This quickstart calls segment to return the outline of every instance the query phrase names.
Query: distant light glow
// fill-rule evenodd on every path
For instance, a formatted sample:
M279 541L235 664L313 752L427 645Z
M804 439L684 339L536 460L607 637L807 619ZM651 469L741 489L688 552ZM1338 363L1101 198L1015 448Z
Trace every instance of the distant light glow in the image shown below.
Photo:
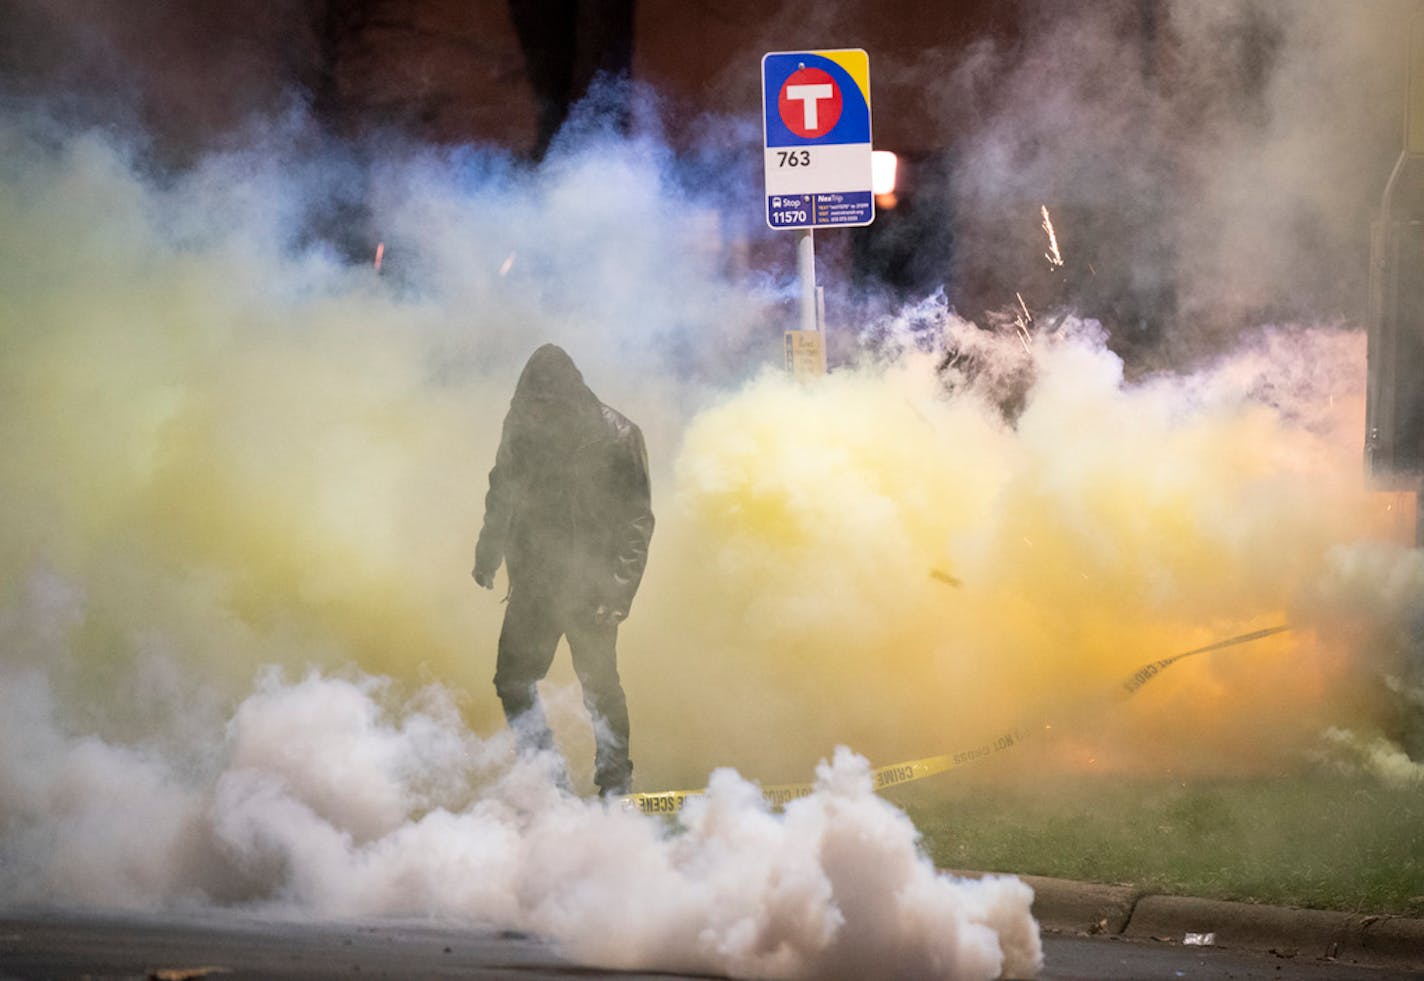
M890 151L876 150L871 153L872 185L872 193L878 196L891 194L895 191L898 162L897 155Z

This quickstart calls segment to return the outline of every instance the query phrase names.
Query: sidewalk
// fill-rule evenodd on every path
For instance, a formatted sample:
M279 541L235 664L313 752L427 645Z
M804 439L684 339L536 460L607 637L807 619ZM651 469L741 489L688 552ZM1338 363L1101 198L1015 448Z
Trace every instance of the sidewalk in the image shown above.
M1190 934L1219 947L1264 951L1283 958L1328 959L1350 964L1424 970L1424 919L1278 907L1247 903L1150 894L1136 887L1098 884L1026 875L1019 877L1035 890L1033 913L1046 933L1100 935L1183 944ZM977 877L985 873L953 872L964 877Z

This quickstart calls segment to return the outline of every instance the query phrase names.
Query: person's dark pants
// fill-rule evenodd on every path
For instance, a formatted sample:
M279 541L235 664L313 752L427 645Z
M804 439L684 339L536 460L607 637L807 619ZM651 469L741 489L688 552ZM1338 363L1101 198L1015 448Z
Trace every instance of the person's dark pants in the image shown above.
M629 756L629 717L616 665L617 626L594 623L591 610L581 610L535 590L516 588L511 591L498 644L497 664L494 684L506 716L523 750L551 750L553 744L535 684L547 675L561 637L567 636L574 669L582 685L583 700L592 718L596 744L595 781L602 794L626 794L631 786L632 765Z

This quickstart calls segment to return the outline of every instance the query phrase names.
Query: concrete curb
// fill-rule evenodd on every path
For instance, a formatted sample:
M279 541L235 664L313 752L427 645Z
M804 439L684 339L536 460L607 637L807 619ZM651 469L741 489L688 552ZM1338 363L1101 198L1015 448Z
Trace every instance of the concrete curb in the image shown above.
M1057 932L1086 934L1120 935L1124 934L1144 891L1130 886L1100 884L1027 875L1019 877L1034 890L1035 898L1032 911L1042 927Z
M1284 958L1319 958L1361 965L1424 970L1424 919L1280 907L1259 904L1151 894L1132 886L1099 884L1027 875L1019 877L1036 892L1032 911L1044 932L1111 936L1183 944L1188 934L1211 935L1213 946L1273 953ZM955 872L959 876L976 877L985 873Z

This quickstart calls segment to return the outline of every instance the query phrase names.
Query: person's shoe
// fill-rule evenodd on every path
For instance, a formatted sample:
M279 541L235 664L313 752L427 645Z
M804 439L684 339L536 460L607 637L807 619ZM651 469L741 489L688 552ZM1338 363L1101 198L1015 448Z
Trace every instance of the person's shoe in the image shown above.
M631 780L623 780L606 787L599 787L599 796L604 799L614 799L628 796L631 792Z

